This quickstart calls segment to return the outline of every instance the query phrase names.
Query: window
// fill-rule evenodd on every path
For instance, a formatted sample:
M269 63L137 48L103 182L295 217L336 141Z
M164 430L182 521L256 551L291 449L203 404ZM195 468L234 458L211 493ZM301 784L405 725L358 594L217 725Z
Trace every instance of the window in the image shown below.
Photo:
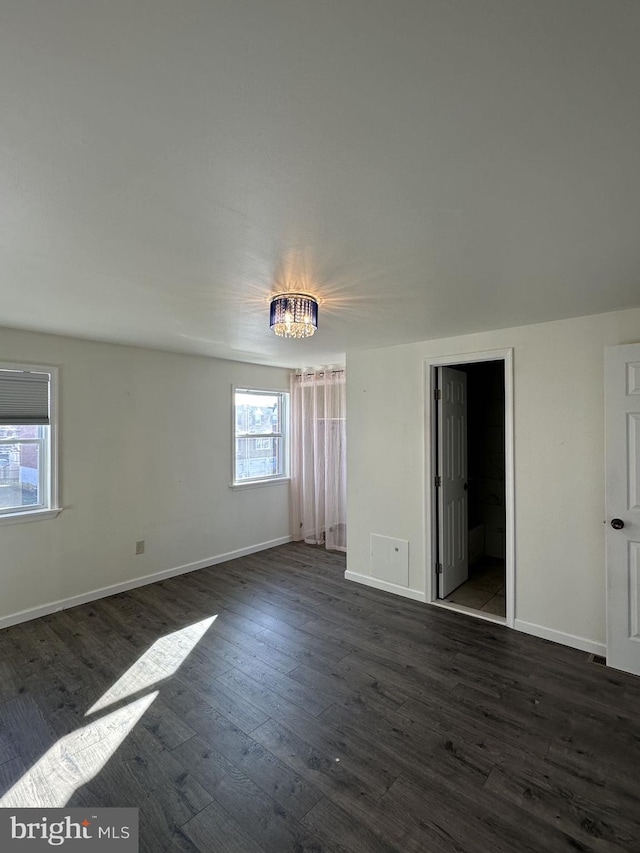
M237 485L254 481L267 481L288 478L288 393L236 388L234 392L234 469L233 484Z
M34 517L48 517L58 513L57 501L55 453L55 369L0 364L0 522L15 520L28 520Z

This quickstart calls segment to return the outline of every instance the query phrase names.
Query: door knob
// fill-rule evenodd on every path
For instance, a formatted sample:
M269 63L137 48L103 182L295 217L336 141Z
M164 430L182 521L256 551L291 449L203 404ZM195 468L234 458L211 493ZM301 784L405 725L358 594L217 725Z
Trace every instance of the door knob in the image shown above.
M624 523L623 519L615 518L611 520L611 525L613 529L618 530L624 528Z

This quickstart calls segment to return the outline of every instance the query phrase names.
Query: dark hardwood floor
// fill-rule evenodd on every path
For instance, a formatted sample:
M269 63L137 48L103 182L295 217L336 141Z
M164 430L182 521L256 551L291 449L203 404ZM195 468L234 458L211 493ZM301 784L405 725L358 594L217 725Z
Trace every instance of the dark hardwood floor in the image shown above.
M567 851L640 851L640 680L588 662L586 654L483 622L344 581L344 557L293 543L0 631L0 793L3 805L139 806L142 850L256 853L260 851L419 851L423 853L513 853Z

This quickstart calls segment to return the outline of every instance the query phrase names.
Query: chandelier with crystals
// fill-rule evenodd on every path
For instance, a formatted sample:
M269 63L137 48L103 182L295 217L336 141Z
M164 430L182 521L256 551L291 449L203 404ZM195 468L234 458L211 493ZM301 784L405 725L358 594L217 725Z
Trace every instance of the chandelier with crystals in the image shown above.
M318 327L318 301L312 296L306 293L290 292L276 294L271 297L270 314L270 327L277 336L289 338L303 338L312 336Z

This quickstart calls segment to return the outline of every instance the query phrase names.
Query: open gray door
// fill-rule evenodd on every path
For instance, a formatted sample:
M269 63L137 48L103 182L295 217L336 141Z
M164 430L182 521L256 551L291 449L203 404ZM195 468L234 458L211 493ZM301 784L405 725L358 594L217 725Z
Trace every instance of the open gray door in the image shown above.
M468 578L468 504L467 481L467 377L464 372L448 367L438 367L439 402L438 407L438 478L437 482L438 504L438 596L443 599Z

